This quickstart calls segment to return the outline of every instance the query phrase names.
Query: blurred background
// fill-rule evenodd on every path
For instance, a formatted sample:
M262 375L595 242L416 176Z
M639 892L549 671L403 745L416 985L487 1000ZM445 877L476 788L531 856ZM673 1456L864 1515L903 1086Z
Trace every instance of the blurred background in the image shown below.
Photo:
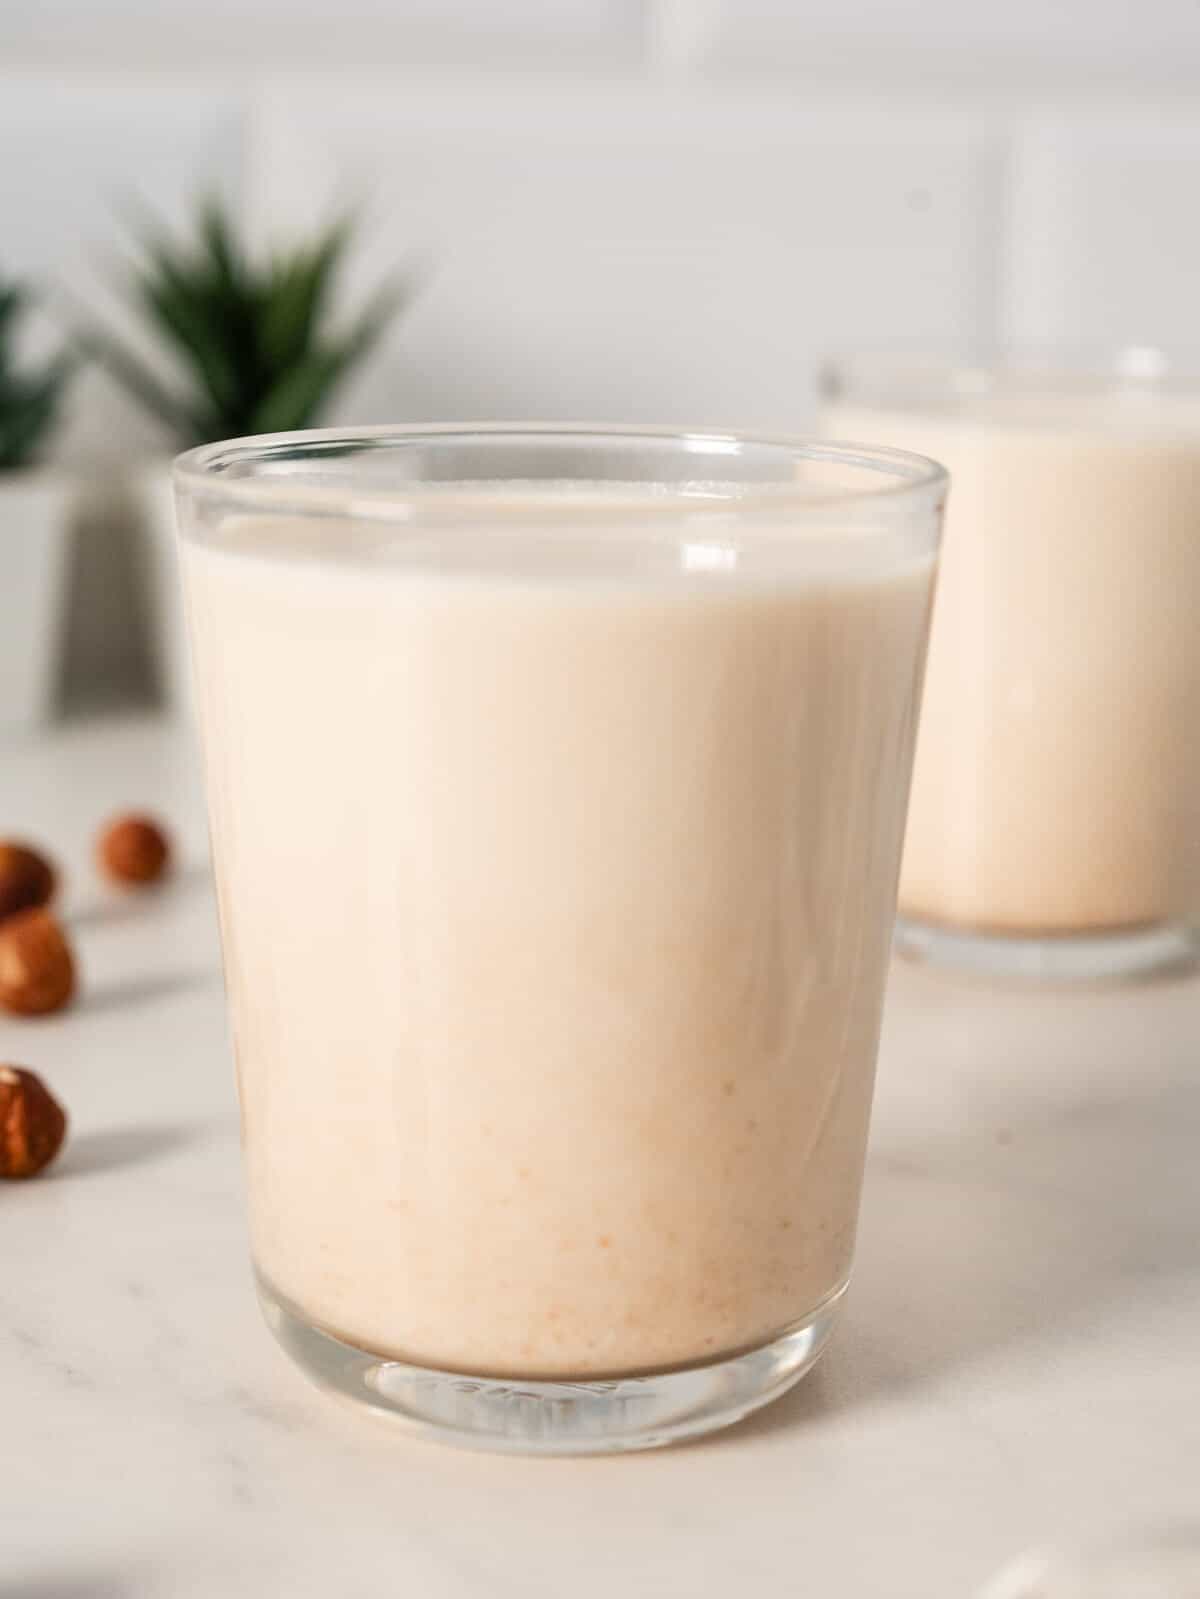
M1195 347L1200 256L1200 9L1193 0L1011 0L998 7L926 0L384 0L6 0L0 11L0 273L30 282L40 299L20 337L38 357L86 314L141 334L128 275L130 211L140 209L187 233L203 195L221 195L249 250L307 238L348 204L360 214L337 290L350 313L398 272L413 289L319 419L338 422L521 418L662 421L800 430L809 424L821 355L878 344L990 345L1000 341ZM56 629L54 704L85 704L152 693L155 596L128 512L110 498L178 443L97 360L72 381L42 455L72 483L72 532Z

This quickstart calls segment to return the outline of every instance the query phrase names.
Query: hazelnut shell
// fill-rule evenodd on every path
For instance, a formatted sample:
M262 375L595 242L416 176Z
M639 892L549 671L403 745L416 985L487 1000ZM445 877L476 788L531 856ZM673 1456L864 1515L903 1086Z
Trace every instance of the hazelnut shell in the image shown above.
M56 872L51 863L39 852L28 845L9 840L0 842L0 921L24 909L44 906L52 899L56 885Z
M25 1179L36 1175L47 1167L59 1152L66 1136L67 1120L65 1112L36 1074L22 1068L5 1065L0 1067L0 1179Z
M170 856L170 844L164 829L149 816L129 814L114 819L101 832L97 845L97 858L103 872L115 882L126 885L144 885L157 881L166 871Z
M69 1001L75 989L75 966L70 947L58 922L51 913L43 909L31 909L19 913L0 924L0 1006L17 1015L39 1015L59 1010Z

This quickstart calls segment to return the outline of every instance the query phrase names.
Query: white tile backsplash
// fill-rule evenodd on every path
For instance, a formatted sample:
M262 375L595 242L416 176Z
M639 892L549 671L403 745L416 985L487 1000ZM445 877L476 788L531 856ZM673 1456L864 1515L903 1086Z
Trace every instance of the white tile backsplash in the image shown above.
M964 3L960 0L733 0L699 0L706 10L707 40L697 57L710 66L808 73L835 71L880 79L896 87L932 80L1003 84L1016 91L1076 89L1092 82L1162 84L1193 88L1200 68L1200 6L1190 0L1007 0L1002 4Z
M418 61L569 64L630 63L642 48L645 22L641 0L340 0L335 8L323 0L193 0L5 0L0 7L0 61L59 63L267 69L289 64L403 65Z
M1103 349L1131 345L1159 345L1200 354L1200 205L1200 119L1152 113L1135 115L1123 110L1105 115L1037 120L1017 139L1011 163L1012 182L1005 269L1008 333L1017 341L1074 343Z
M943 340L976 332L980 314L978 148L967 119L918 115L901 124L872 107L618 87L568 93L529 85L478 93L465 105L435 88L389 83L315 99L304 84L272 93L260 124L264 161L258 187L278 218L302 217L328 195L363 189L371 196L373 242L367 276L415 249L432 263L427 285L382 362L345 407L359 420L463 417L632 419L797 427L808 420L814 359L830 346L880 341L901 327L910 337Z
M237 195L243 174L247 121L244 97L203 82L161 84L126 74L109 78L43 73L29 75L0 73L0 270L35 280L44 295L43 336L60 337L53 324L70 325L78 306L108 309L119 300L122 216L138 205L171 222L186 215L195 195L210 188ZM100 374L91 369L74 385L58 453L71 458L90 458L154 444L158 435Z
M121 210L136 201L168 219L181 217L200 188L218 188L237 195L243 170L247 122L243 99L206 82L161 84L125 75L109 79L59 74L0 74L0 270L32 279L44 296L40 343L61 343L79 305L106 308L116 303ZM72 387L54 452L81 484L62 669L70 696L92 704L136 690L147 678L143 620L127 521L112 506L109 465L129 455L164 447L160 432L95 368L86 369Z
M985 338L997 332L1024 341L1200 347L1195 286L1200 279L1200 104L1185 90L1200 78L1200 9L1193 0L1012 0L1002 8L861 0L341 0L210 0L0 0L0 270L34 275L61 312L62 292L110 305L121 205L130 194L178 219L206 186L236 194L259 235L304 226L351 196L362 199L368 221L350 289L421 257L428 271L419 297L373 368L338 401L344 419L580 417L798 428L808 422L816 358L831 347ZM123 457L162 441L94 371L77 384L61 452L74 460ZM102 674L103 637L123 627L99 591L84 595L87 673ZM104 585L104 539L90 546L86 585Z

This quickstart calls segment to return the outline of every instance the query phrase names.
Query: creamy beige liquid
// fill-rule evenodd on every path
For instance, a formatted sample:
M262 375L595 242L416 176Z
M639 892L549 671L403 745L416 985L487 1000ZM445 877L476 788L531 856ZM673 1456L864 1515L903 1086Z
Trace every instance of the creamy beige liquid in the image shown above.
M852 1251L931 575L929 557L851 553L820 575L770 582L718 576L639 581L454 576L275 560L193 545L185 550L257 1264L274 1289L321 1326L374 1351L477 1374L576 1376L660 1368L758 1344L806 1316L845 1281ZM252 550L259 538L252 523L225 540Z
M1200 426L1151 429L1138 409L1123 417L1109 402L1064 414L970 420L839 405L828 410L823 423L830 437L866 439L928 453L950 468L952 482L901 881L901 909L917 918L1004 933L1104 933L1194 917L1200 908Z

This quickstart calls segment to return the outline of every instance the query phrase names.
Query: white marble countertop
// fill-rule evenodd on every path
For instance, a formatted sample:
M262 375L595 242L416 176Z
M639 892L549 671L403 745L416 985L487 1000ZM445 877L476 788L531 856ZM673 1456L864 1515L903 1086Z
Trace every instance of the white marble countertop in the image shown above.
M146 719L92 723L1 752L0 831L43 839L72 870L67 906L83 966L84 995L69 1014L41 1022L0 1021L0 1056L43 1072L71 1111L72 1140L52 1175L0 1191L0 1594L22 1599L371 1599L388 1594L424 1599L714 1599L728 1594L863 1599L968 1599L999 1565L1028 1546L1200 1511L1200 983L1087 992L978 987L905 968L893 974L857 1274L842 1330L819 1370L780 1404L724 1435L676 1450L623 1458L530 1461L466 1454L411 1440L308 1389L261 1327L247 1270L234 1102L199 806L185 739ZM189 864L169 889L133 903L106 894L87 863L96 821L124 805L155 807L177 826Z

